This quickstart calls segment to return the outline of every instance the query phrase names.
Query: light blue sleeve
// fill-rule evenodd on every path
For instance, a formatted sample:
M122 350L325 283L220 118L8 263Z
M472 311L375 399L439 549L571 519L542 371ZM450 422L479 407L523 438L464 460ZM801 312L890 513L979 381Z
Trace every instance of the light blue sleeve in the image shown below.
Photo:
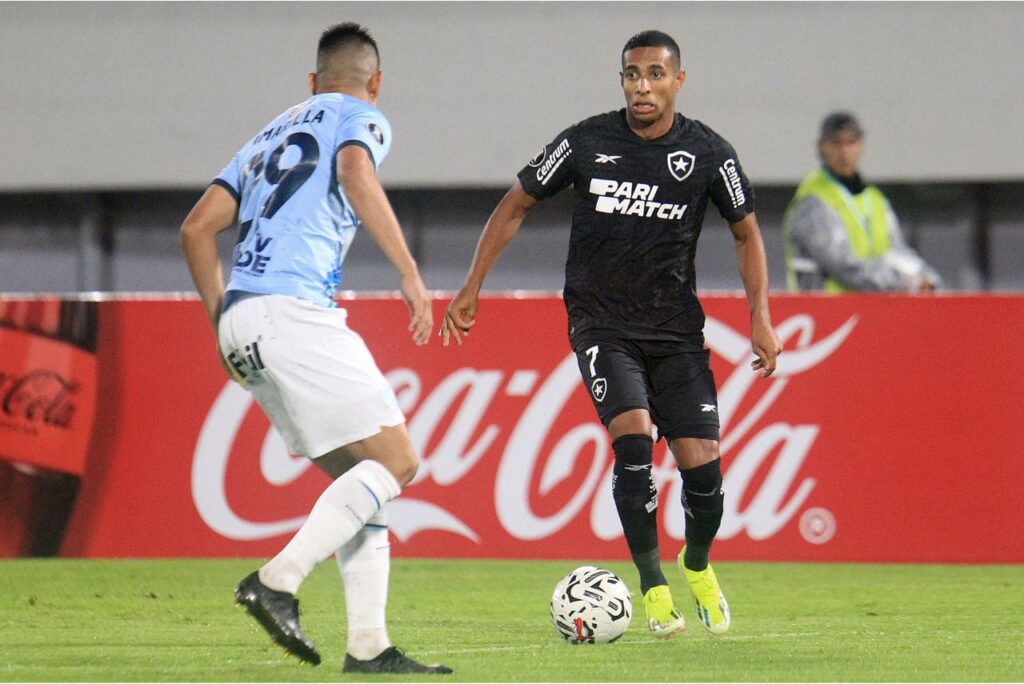
M236 201L240 200L242 193L242 172L240 159L242 153L240 150L232 159L226 167L215 177L212 183L221 186L227 190L232 194Z
M392 136L390 124L380 111L373 108L366 108L352 113L345 117L341 122L338 129L337 146L338 150L349 144L358 144L367 151L378 169L390 150Z

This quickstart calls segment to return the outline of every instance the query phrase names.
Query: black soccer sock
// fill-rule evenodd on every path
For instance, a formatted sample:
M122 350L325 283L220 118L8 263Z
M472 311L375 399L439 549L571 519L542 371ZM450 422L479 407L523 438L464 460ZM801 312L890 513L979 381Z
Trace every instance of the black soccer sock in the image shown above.
M686 541L684 564L690 570L700 571L707 567L710 548L720 525L723 513L723 503L722 478L719 458L697 467L680 471L683 482L681 501L686 515L685 535Z
M629 434L615 439L612 444L615 455L613 474L613 497L631 555L640 575L641 593L645 594L652 587L668 583L661 569L658 547L657 522L657 492L651 475L653 442L649 435Z

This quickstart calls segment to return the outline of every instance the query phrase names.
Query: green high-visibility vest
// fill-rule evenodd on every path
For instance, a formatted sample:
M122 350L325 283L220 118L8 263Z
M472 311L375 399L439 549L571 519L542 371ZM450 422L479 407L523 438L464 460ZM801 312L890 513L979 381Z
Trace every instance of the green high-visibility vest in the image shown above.
M815 196L836 212L845 226L853 253L861 259L875 259L888 252L891 246L889 218L886 199L879 189L872 185L866 187L860 194L853 195L838 181L823 169L818 169L807 176L800 184L788 210L792 210L798 202L808 195ZM796 254L790 237L786 235L786 248L787 278L791 290L796 290L796 273L791 263ZM844 292L849 289L833 278L826 276L824 286L826 291L835 293Z

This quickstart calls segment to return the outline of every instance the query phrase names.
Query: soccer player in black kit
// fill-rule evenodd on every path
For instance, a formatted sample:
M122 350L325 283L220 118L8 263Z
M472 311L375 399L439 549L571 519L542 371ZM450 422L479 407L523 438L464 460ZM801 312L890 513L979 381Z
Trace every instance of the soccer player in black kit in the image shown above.
M656 521L657 495L651 475L654 425L668 442L683 480L682 504L686 515L685 543L678 563L688 582L701 624L715 635L728 631L731 613L707 557L723 513L716 390L703 337L704 313L696 295L694 255L709 199L730 226L751 314L752 368L767 378L774 370L782 346L770 323L765 249L753 210L753 195L733 147L709 127L675 112L675 98L685 81L677 42L661 31L644 31L632 37L623 48L621 80L627 107L592 117L564 130L518 173L518 180L495 208L483 231L462 289L448 305L440 333L446 346L453 337L459 345L476 321L478 295L485 277L534 204L572 186L575 197L563 295L568 314L570 341L594 406L610 434L615 455L613 496L631 555L638 570L649 629L656 637L667 638L684 629L684 618L674 604L660 561Z

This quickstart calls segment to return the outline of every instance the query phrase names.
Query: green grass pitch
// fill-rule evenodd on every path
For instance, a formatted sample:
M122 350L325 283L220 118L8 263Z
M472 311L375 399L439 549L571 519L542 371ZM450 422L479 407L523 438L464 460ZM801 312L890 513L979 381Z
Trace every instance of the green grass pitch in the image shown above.
M595 563L619 573L634 590L634 619L628 633L615 644L573 647L562 643L549 622L548 601L555 582L582 561L468 561L395 559L392 569L389 627L393 641L414 657L453 666L455 674L430 681L646 681L1024 681L1024 570L1019 566L983 566L715 563L733 612L733 629L726 635L714 638L689 617L686 632L664 643L647 636L635 573L627 563ZM345 624L342 586L333 561L319 566L300 591L303 625L325 656L321 667L301 666L282 652L232 600L233 586L258 564L257 560L0 560L0 681L347 681L339 669L344 655ZM672 580L677 603L689 613L689 595L681 578ZM377 681L405 681L416 678L385 675Z

